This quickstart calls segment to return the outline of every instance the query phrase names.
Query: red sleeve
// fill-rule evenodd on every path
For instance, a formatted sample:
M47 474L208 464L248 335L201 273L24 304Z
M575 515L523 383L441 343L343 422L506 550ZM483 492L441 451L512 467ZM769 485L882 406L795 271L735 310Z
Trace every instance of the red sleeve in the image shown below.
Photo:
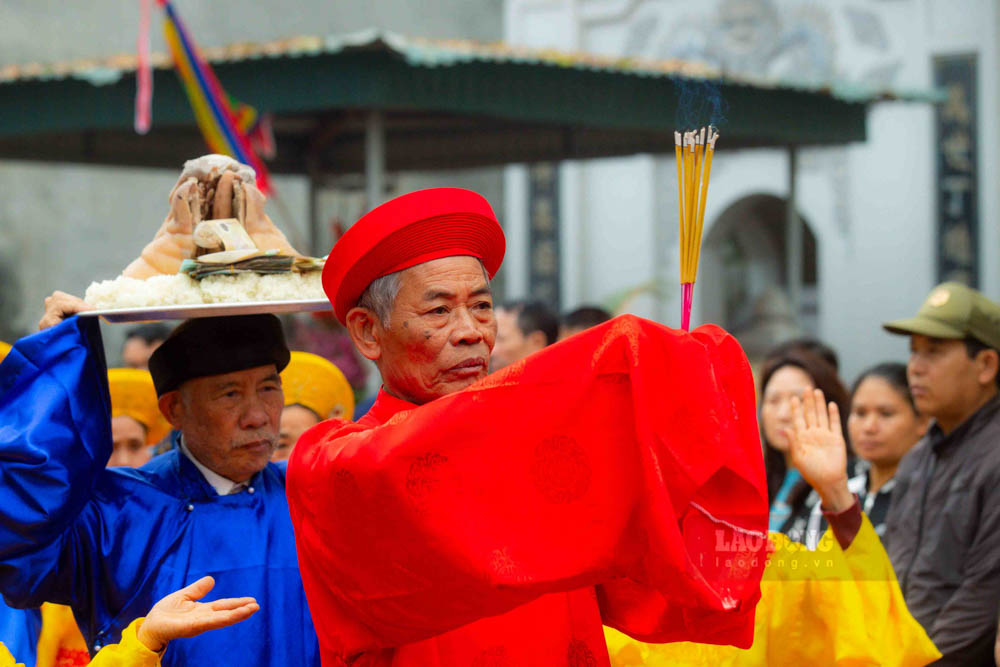
M859 501L855 495L854 504L838 513L829 512L823 509L823 515L829 525L841 548L845 550L850 546L860 529L862 522L862 513Z
M553 346L458 393L397 414L382 425L326 423L306 433L294 449L288 472L288 495L309 605L324 649L343 654L413 642L516 607L543 594L597 585L604 622L646 641L711 641L749 646L766 545L767 503L750 368L736 341L716 327L704 327L688 335L628 315Z

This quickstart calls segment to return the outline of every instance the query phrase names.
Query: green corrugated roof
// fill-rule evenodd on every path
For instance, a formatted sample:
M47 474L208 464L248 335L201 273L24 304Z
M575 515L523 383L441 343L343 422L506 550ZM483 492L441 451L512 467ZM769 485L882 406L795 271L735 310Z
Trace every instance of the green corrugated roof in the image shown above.
M453 141L455 150L478 153L467 162L479 164L540 159L567 159L671 150L681 89L691 82L709 82L727 105L721 147L802 144L840 144L864 140L867 104L881 100L936 101L936 94L872 89L856 85L803 83L729 75L707 65L676 60L649 61L468 42L415 39L373 30L341 36L293 38L269 43L242 43L203 50L229 94L275 116L280 149L276 169L302 172L317 128L356 110L383 109L390 117L433 116L439 124L421 136L416 130L390 143L390 162L410 168L448 162L445 142ZM131 54L100 60L0 67L0 158L61 159L136 164L173 164L181 150L178 136L188 137L183 150L192 150L193 117L188 102L166 55L154 55L153 131L144 138L132 133L136 60ZM353 166L359 149L353 145L351 154L330 154L324 167ZM314 129L288 129L306 118ZM699 125L711 119L695 118Z
M370 29L345 35L301 36L269 42L241 43L205 49L206 60L213 63L229 63L262 59L277 59L334 54L357 49L383 48L401 56L409 65L423 67L445 67L475 62L516 64L608 72L636 76L682 78L768 89L784 89L822 94L847 102L869 102L887 100L930 102L943 101L943 94L937 91L883 88L840 80L824 82L736 75L702 63L678 60L650 60L554 50L516 47L502 43L486 44L463 40L436 40L406 37L395 33ZM0 84L31 80L81 79L96 85L108 85L135 71L136 56L124 54L101 60L83 60L46 64L40 63L0 66ZM169 69L171 65L167 54L154 54L151 59L156 69Z

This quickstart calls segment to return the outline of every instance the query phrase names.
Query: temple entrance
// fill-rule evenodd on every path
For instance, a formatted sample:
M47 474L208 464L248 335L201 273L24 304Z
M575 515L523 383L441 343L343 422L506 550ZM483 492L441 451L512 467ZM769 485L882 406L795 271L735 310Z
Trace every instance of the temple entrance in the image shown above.
M759 359L775 344L794 337L815 334L818 324L816 239L807 220L803 219L802 280L798 313L793 311L788 295L786 220L786 200L772 195L753 194L736 201L718 217L704 241L701 274L698 287L702 321L718 323L737 336L752 361Z

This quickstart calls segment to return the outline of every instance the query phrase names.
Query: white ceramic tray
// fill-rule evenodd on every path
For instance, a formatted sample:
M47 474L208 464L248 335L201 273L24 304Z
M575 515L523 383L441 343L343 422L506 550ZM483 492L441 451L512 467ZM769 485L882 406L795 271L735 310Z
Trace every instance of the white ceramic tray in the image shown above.
M333 310L330 302L326 299L301 300L266 302L248 302L159 306L114 309L92 310L79 313L80 317L92 317L99 316L111 323L170 320L180 320L193 318L241 315L265 313L279 314L328 310Z

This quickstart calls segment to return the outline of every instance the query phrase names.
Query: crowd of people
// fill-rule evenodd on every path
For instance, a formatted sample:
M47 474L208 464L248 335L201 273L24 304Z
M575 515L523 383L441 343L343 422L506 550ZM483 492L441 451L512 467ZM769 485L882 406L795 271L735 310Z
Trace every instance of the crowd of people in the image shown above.
M817 492L791 463L789 437L794 431L794 401L816 388L839 409L839 427L847 444L847 484L890 556L909 605L944 656L942 664L969 665L994 664L1000 608L1000 532L996 531L1000 509L1000 459L995 428L1000 428L1000 401L997 397L1000 338L1000 307L973 289L953 283L934 288L916 318L885 324L889 332L911 337L911 361L885 361L862 371L848 388L840 376L838 353L820 340L802 338L781 342L767 355L759 369L760 422L770 506L769 529L816 550L828 526ZM559 318L544 303L519 300L497 308L498 335L493 354L493 368L504 367L574 333L609 320L611 315L599 307L582 307Z
M839 376L837 354L818 341L798 340L782 344L765 360L761 376L761 421L771 509L769 526L814 549L826 527L817 497L791 462L788 453L793 398L805 390L820 389L840 408L842 433L851 447L848 487L857 497L888 552L908 607L943 654L942 665L994 665L1000 592L1000 451L996 447L1000 416L997 367L1000 360L1000 307L977 291L953 282L936 287L914 318L886 323L885 330L911 338L909 363L886 362L861 372L848 392Z
M561 315L536 300L494 304L489 284L503 258L503 235L487 202L468 190L440 189L404 195L367 214L334 247L322 279L336 318L317 320L339 343L264 315L194 319L172 329L156 323L131 330L120 353L126 368L106 369L100 330L83 301L59 291L48 299L39 332L0 352L0 638L0 664L54 665L525 665L794 664L995 665L1000 596L1000 305L955 282L935 287L915 317L886 323L886 331L910 337L910 359L882 362L844 383L836 351L814 339L783 341L753 370L731 336L709 325L689 334L589 305ZM374 362L383 382L376 397L356 395L366 373L346 357Z

